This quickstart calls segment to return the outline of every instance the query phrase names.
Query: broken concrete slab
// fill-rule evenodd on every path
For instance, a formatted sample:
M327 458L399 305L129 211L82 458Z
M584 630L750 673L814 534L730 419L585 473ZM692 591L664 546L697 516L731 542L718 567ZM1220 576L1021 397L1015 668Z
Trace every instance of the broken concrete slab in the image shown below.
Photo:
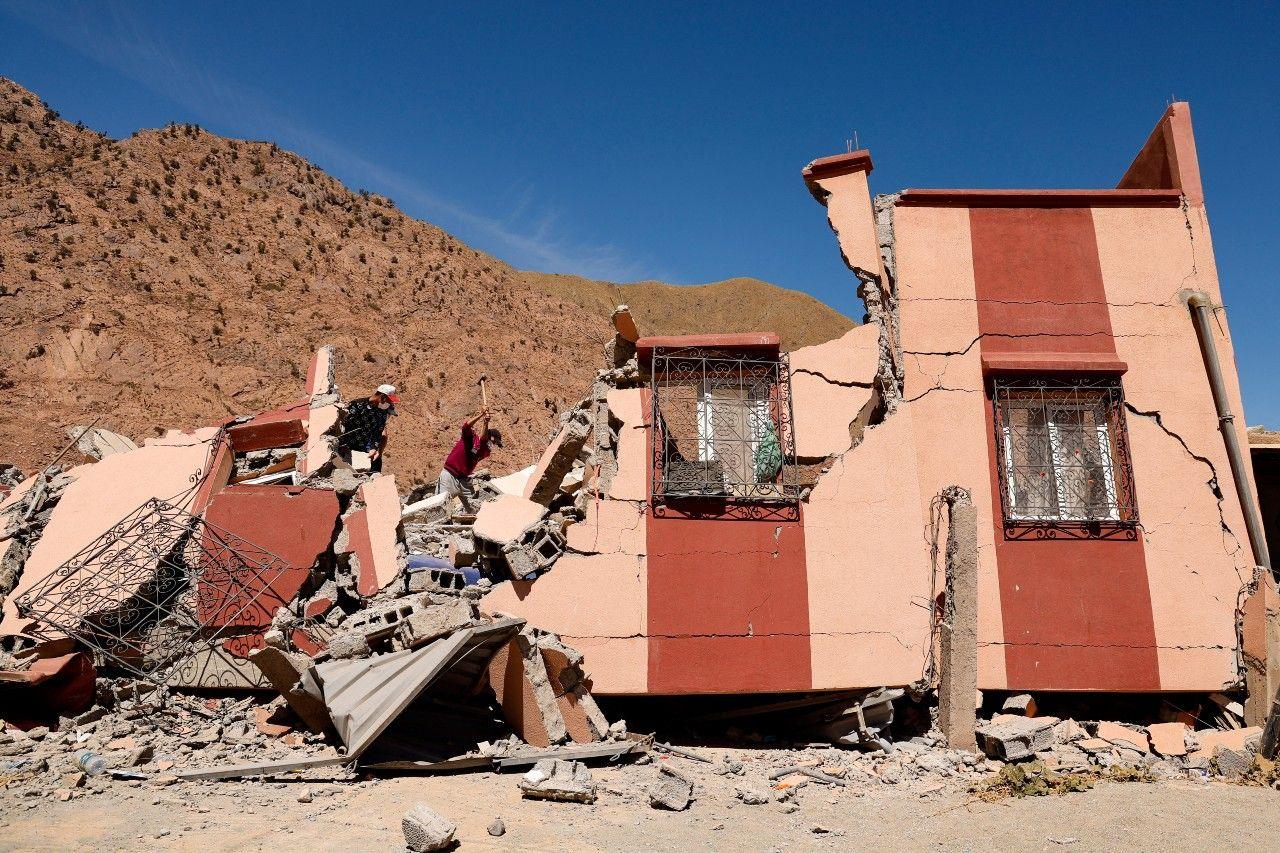
M606 739L610 732L610 725L590 692L590 686L581 667L583 658L580 652L565 645L557 635L535 631L537 646L547 673L548 681L556 698L562 720L569 736L575 743L589 743Z
M1178 722L1151 724L1147 728L1147 733L1154 752L1165 757L1187 755L1186 738L1189 729L1184 723Z
M1263 729L1259 726L1254 726L1241 729L1227 730L1207 729L1194 732L1194 736L1199 746L1193 755L1206 755L1211 757L1214 752L1219 746L1239 751L1247 749L1252 745L1256 745L1261 738Z
M297 471L300 478L305 478L324 475L330 468L336 452L340 417L339 405L335 403L309 409L306 418L306 435L303 447L299 450L297 460Z
M361 484L356 493L356 502L342 519L342 528L335 542L335 554L346 563L353 592L361 596L372 596L392 582L401 571L404 555L400 540L401 506L394 475L377 475Z
M290 707L312 732L323 733L330 727L330 717L324 703L303 689L300 683L302 675L313 665L311 659L304 655L286 652L268 646L251 651L248 658L262 673L274 688L283 696Z
M1030 694L1016 694L1006 698L1001 709L1002 713L1014 714L1031 717L1036 716L1037 706L1034 697Z
M617 335L627 342L634 344L640 339L640 333L628 306L624 304L616 307L611 318Z
M490 484L500 492L506 494L527 497L526 491L529 486L529 482L537 467L536 463L525 468L507 475L490 480Z
M519 787L524 797L530 799L540 799L566 802L593 803L596 798L595 784L587 768L579 762L556 759L545 759L536 763L532 769L522 776Z
M1143 753L1150 753L1151 745L1145 732L1133 729L1114 722L1104 721L1097 723L1096 736L1117 745L1137 750Z
M107 429L98 427L69 426L65 431L69 438L75 439L77 450L89 458L100 460L110 455L138 450L138 445L127 437Z
M539 648L536 634L531 630L525 630L494 655L488 667L489 682L507 723L520 738L532 746L541 747L562 743L571 736L560 706L560 700L551 682L546 663Z
M237 628L266 630L278 608L293 601L310 577L313 569L330 548L339 512L338 498L333 491L296 486L272 485L231 485L222 490L205 510L205 519L220 532L204 531L207 537L219 536L226 531L284 560L288 568L272 581L268 588L257 588L257 578L249 578L243 592L246 602L254 598L253 607L239 613ZM218 546L236 548L234 541L220 542ZM216 605L226 611L228 602L219 600ZM215 622L213 627L228 627Z
M1004 715L978 728L985 752L991 757L1010 762L1033 758L1035 753L1051 749L1055 742L1054 727L1058 722L1057 717L1033 718Z
M500 546L519 541L536 524L547 514L546 507L527 499L510 495L502 495L495 500L484 503L477 514L472 530L473 536Z
M323 345L317 349L312 358L305 381L304 392L311 402L313 408L336 403L337 388L335 378L335 348L331 345ZM324 399L332 396L335 399Z
M402 817L402 829L407 848L414 853L426 853L445 849L453 843L456 832L456 825L422 803L417 803Z
M524 496L536 503L547 505L560 494L560 488L564 478L573 467L587 439L592 431L591 426L584 417L575 416L566 421L541 456L528 482Z
M20 623L13 601L41 582L82 549L149 500L188 495L188 503L195 512L203 511L202 495L222 487L230 473L230 452L224 469L219 463L219 429L210 427L189 434L172 432L161 438L150 439L138 450L112 455L98 462L71 469L72 482L68 485L41 536L26 559L21 576L4 606L4 626L11 630Z
M660 767L657 779L650 783L647 789L649 805L654 808L673 811L681 811L689 807L693 794L694 786L691 780L668 766Z
M296 446L304 443L307 437L307 431L304 424L310 409L310 397L276 409L260 413L242 422L230 424L226 429L233 450L237 453Z

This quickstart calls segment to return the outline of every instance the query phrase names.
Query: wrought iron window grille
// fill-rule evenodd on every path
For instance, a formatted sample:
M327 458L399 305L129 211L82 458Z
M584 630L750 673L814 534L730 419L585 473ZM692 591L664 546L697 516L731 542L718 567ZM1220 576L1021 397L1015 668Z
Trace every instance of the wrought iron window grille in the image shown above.
M193 666L192 659L204 652L243 658L260 643L276 609L287 604L272 587L291 567L285 560L165 501L152 498L85 547L16 601L19 612L91 649L102 662L164 687Z
M788 357L709 348L656 348L651 361L651 409L653 466L652 493L656 512L663 513L665 504L680 502L686 515L722 516L722 509L706 510L705 502L728 503L751 517L798 516L799 487L796 466ZM696 506L701 498L705 508Z
M1102 538L1136 539L1139 520L1125 417L1122 385L1119 377L1041 378L996 378L992 380L992 399L1004 533L1007 539Z

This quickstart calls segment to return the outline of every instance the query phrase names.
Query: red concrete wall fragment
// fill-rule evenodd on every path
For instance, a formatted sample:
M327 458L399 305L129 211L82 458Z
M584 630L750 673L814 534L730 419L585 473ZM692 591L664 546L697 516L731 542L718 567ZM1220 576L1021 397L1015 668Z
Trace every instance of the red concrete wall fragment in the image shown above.
M503 712L504 718L518 736L532 747L550 747L550 739L534 694L533 686L525 674L524 661L516 641L512 640L498 651L491 660L488 667L489 683Z
M250 577L239 595L229 599L201 601L201 618L214 618L214 624L235 624L242 627L265 628L269 625L275 609L293 600L300 591L316 561L330 547L339 511L336 492L328 490L279 485L233 485L227 487L213 499L205 513L205 519L211 524L283 560L288 568L265 588L260 580ZM219 533L206 529L207 547L213 548L221 544ZM236 618L235 612L260 592L260 597L248 611ZM248 560L262 560L261 556L246 548L244 554Z
M240 453L258 450L293 446L302 444L308 438L304 422L308 417L310 409L310 399L305 399L277 409L258 414L249 421L228 428L228 434L234 451Z
M60 716L73 716L83 712L92 705L95 694L96 670L88 654L77 652L68 655L37 659L27 671L19 674L20 681L0 682L0 719L24 731L39 725L54 725Z
M558 707L571 740L576 743L591 743L596 741L586 712L579 702L576 690L566 691L563 686L562 673L571 666L567 658L561 651L539 648L540 654L547 671L548 679L557 700Z

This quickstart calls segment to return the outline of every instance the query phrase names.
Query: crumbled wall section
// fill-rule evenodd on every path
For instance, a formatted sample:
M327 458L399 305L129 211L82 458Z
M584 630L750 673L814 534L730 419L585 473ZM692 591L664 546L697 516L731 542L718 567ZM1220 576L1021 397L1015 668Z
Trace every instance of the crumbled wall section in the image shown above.
M21 576L4 606L4 628L11 631L21 624L12 602L45 578L84 547L149 499L173 500L179 506L198 512L204 507L195 505L215 479L230 473L229 457L220 456L220 429L210 427L190 433L173 432L147 441L139 450L111 455L100 461L71 469L75 480L68 485L42 533L32 546ZM227 465L209 469L220 458L227 458Z

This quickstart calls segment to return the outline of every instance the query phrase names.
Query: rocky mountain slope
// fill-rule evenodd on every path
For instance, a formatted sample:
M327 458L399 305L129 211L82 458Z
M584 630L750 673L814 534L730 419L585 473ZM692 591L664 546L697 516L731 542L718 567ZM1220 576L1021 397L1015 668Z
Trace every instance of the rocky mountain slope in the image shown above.
M789 350L838 338L854 326L854 322L807 294L781 288L754 278L735 278L703 285L675 285L652 281L623 284L592 280L573 275L521 272L522 276L532 288L553 297L572 301L596 315L607 314L618 304L628 304L641 330L660 330L664 334L691 334L727 331L772 330L781 334L783 348ZM850 287L855 287L857 281L850 279Z
M610 333L608 300L600 304L530 283L530 277L470 248L437 227L404 215L385 197L350 190L311 164L269 143L229 140L188 124L143 131L119 141L63 120L30 91L0 77L0 394L0 459L29 469L49 461L66 442L64 427L104 415L101 424L141 441L155 429L200 426L295 399L312 351L322 343L337 345L339 386L348 398L389 380L403 388L402 416L394 421L388 467L411 481L431 478L455 436L453 425L478 403L477 376L488 373L491 405L510 440L493 462L498 471L521 467L536 458L559 410L584 395ZM681 312L660 310L667 286L645 285L624 300L638 307L647 333L677 333ZM732 331L763 325L743 307L768 300L768 286L756 283L751 298L716 302L724 313L706 321Z

